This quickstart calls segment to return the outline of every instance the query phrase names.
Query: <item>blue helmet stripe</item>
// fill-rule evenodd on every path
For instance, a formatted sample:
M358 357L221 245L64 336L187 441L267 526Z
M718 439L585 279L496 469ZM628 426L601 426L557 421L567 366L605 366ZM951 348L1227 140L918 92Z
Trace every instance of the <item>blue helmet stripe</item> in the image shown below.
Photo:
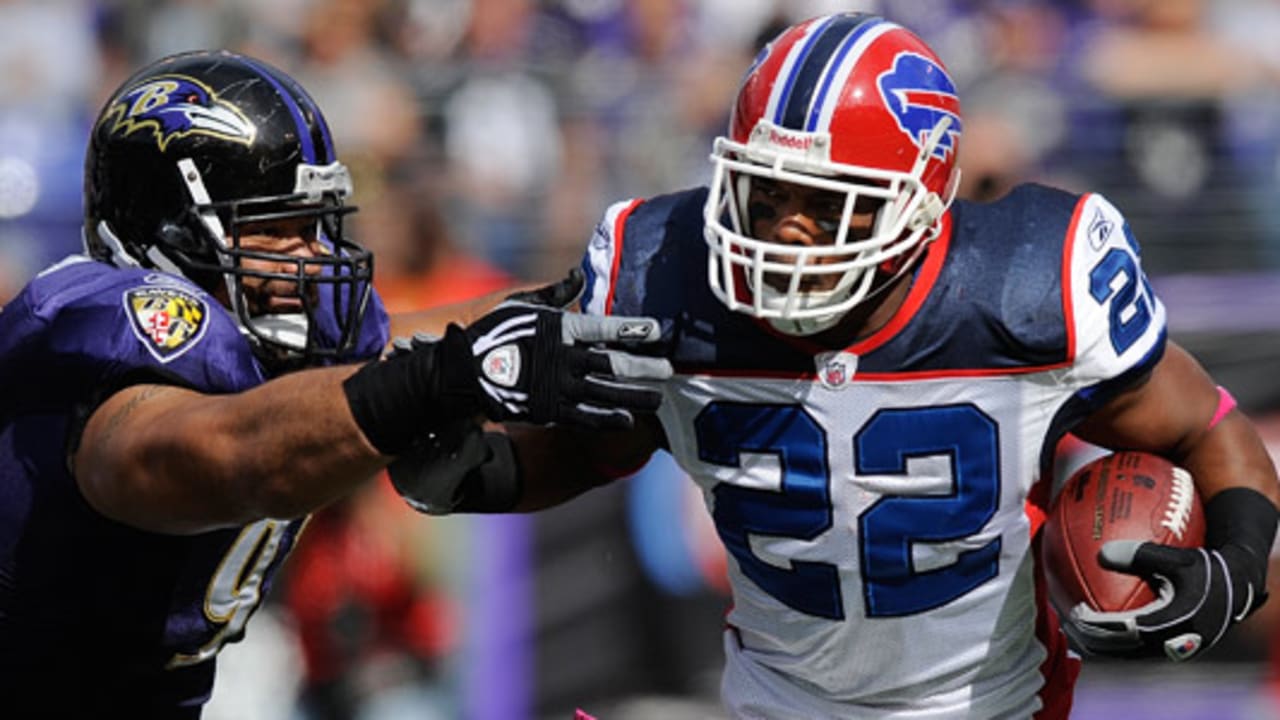
M821 88L812 103L805 129L808 132L814 132L821 116L831 85L844 62L845 58L856 43L872 28L882 23L880 19L874 18L869 22L862 23L847 35L837 51L835 59L828 66L828 70L822 79Z
M803 65L814 44L821 36L834 20L834 16L823 20L823 24L806 39L805 44L801 49L786 80L778 100L773 121L777 124L781 124L783 114L788 104L799 70Z
M284 102L292 117L298 132L304 163L317 164L317 156L312 136L305 117L294 96L293 92L282 84L276 74L260 64L245 58L246 63L255 70L270 83ZM326 145L330 144L327 139L328 133L325 129Z
M857 27L865 24L869 17L864 15L850 14L835 17L810 39L792 70L785 93L779 105L776 123L782 127L797 130L803 129L810 106L813 102L816 89L824 71L830 64L832 54Z

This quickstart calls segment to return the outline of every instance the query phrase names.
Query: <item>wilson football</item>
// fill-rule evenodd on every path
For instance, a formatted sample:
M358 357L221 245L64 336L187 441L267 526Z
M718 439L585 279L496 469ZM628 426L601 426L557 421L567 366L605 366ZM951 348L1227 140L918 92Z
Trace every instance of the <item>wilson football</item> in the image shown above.
M1137 608L1155 599L1153 589L1139 577L1102 568L1097 557L1102 546L1110 540L1125 539L1156 542L1181 547L1197 547L1203 545L1205 529L1203 509L1190 474L1161 457L1141 452L1122 452L1110 454L1084 465L1069 478L1052 504L1043 529L1042 550L1050 599L1062 614L1081 601L1100 611L1116 611Z

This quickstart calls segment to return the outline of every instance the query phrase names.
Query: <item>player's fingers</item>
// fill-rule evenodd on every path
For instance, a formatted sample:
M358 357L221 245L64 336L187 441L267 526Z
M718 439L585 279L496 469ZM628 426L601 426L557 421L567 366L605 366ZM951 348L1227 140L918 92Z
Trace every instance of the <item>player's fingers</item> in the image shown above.
M592 349L586 350L577 348L570 362L573 373L580 376L591 375L606 376L624 380L664 380L672 377L673 369L669 361L663 358L641 356L621 351Z
M661 405L662 395L658 390L637 385L615 382L603 378L586 377L582 395L593 404L649 412L655 411Z
M1110 655L1127 654L1139 651L1142 645L1133 612L1104 613L1095 610L1081 602L1070 610L1065 627L1078 646L1091 652Z
M391 347L388 353L388 357L410 352L420 347L440 340L440 336L423 332L416 332L410 337L398 336L394 338L391 343Z
M1132 570L1134 559L1143 542L1134 540L1113 540L1104 544L1099 553L1099 563L1107 569L1127 572Z
M571 405L562 405L560 411L560 422L598 430L625 430L634 427L634 418L630 412L615 408L602 408L584 402Z
M1069 613L1069 618L1073 624L1088 627L1101 632L1129 634L1136 638L1137 634L1136 620L1139 610L1112 611L1099 611L1082 602L1072 607Z
M609 373L615 377L629 379L666 380L673 375L673 369L671 363L664 358L659 358L640 356L624 352L609 350L611 351L593 351L594 354L602 354L607 358L609 366Z
M1127 540L1116 540L1104 544L1099 554L1099 561L1104 567L1149 577L1154 575L1169 576L1179 575L1203 560L1203 552L1198 549L1184 549L1156 543Z
M567 345L577 342L592 343L643 343L657 341L660 336L660 326L657 320L644 317L610 316L599 316L576 313L565 313L562 317L562 338Z

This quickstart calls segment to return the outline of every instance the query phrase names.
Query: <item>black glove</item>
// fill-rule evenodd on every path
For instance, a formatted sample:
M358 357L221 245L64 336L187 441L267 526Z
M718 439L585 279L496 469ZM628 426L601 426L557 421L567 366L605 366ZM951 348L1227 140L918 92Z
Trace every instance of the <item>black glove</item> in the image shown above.
M1206 548L1183 549L1149 542L1121 540L1105 543L1099 557L1103 567L1144 577L1158 589L1158 598L1144 607L1122 612L1099 612L1082 603L1076 606L1065 619L1064 627L1077 646L1089 652L1117 656L1164 656L1176 661L1189 660L1219 642L1230 626L1243 620L1266 600L1266 570L1277 521L1275 507L1261 494L1246 488L1233 488L1220 492L1206 505Z
M394 487L409 505L420 512L437 515L459 512L497 513L511 511L520 499L522 488L519 466L512 442L504 433L484 432L475 418L467 417L441 429L417 442L388 466L388 473ZM564 279L548 285L510 295L506 301L549 308L565 309L577 300L584 288L584 276L578 268L572 268ZM392 357L414 351L414 341L398 338L394 343Z
M522 483L513 445L509 437L502 433L482 431L479 425L472 423L460 423L415 445L408 451L391 462L387 469L391 481L398 494L414 509L427 514L442 515L457 512L492 513L510 512L517 505L522 493Z
M386 455L398 455L423 436L440 433L453 424L482 415L491 420L546 424L566 422L590 428L621 429L634 425L634 411L651 412L661 403L660 391L631 381L667 379L673 371L666 359L635 355L616 349L659 340L658 321L648 318L590 316L510 299L465 328L451 323L443 339L421 335L396 342L397 352L383 361L370 363L343 382L354 419L374 447ZM580 273L573 273L564 281L515 297L554 301L576 296L582 284Z
M439 342L442 372L440 393L445 405L454 407L457 414L481 413L493 421L519 421L541 424L567 422L591 428L627 429L634 424L633 411L656 411L662 397L657 389L626 381L637 379L661 380L672 376L669 361L598 348L599 343L615 346L658 340L659 326L654 319L583 315L517 301L507 301L465 328L451 324ZM411 343L433 342L416 337Z

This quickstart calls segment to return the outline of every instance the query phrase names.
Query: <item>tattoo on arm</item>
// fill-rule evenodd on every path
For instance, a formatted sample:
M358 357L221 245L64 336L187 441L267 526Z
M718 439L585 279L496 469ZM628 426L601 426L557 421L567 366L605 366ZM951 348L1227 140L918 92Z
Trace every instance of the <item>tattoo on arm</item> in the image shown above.
M147 385L137 392L108 418L100 436L100 442L105 446L110 446L114 441L114 437L119 428L130 415L143 403L171 389L162 385Z

